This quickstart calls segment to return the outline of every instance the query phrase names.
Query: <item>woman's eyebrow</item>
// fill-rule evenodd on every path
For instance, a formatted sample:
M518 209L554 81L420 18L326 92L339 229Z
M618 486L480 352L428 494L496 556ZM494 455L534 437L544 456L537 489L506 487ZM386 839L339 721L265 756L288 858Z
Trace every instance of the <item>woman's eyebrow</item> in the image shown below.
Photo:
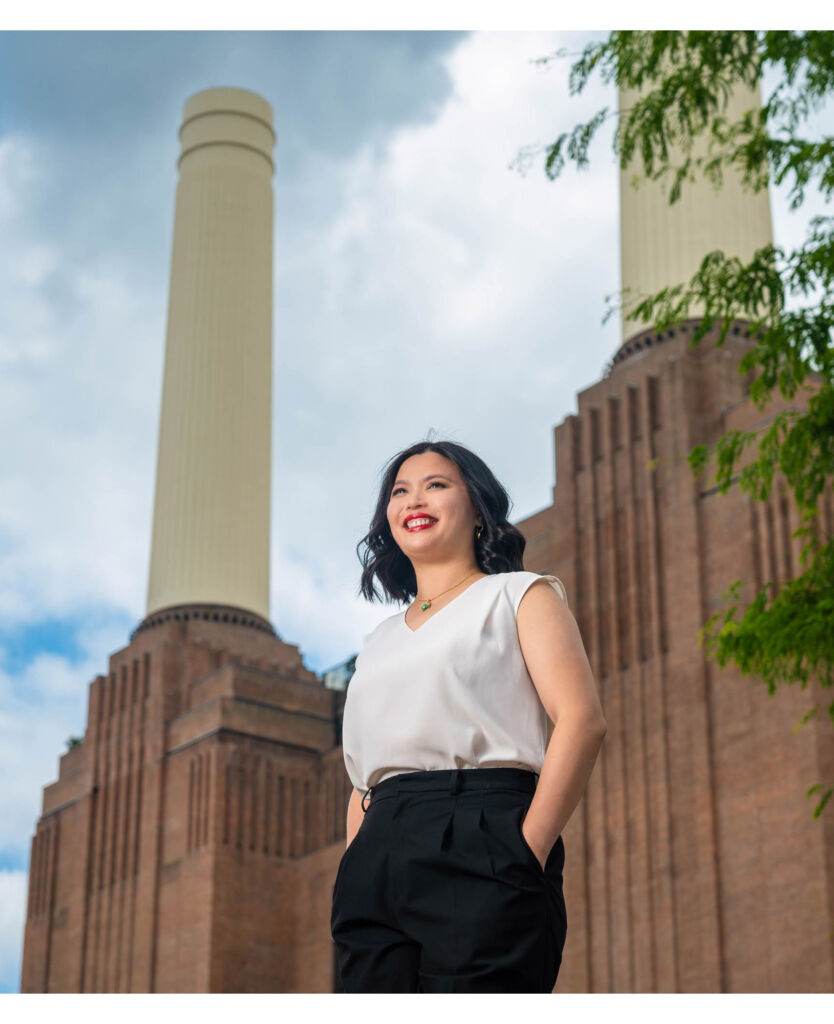
M425 482L430 479L436 478L440 478L448 481L449 482L453 482L451 479L441 474L431 474L424 477L422 482ZM395 481L395 485L398 484L406 484L410 481L403 479L399 479Z

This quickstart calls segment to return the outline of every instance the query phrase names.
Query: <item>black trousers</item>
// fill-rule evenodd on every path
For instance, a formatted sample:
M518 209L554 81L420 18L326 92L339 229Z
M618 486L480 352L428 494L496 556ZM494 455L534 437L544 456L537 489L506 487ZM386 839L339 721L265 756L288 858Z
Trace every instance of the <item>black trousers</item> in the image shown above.
M407 772L389 778L372 788L362 823L340 861L332 897L331 927L345 992L370 993L397 992L469 993L552 992L560 967L567 926L562 880L565 851L561 835L549 852L544 870L522 834L521 825L533 796L538 776L524 769L501 767Z

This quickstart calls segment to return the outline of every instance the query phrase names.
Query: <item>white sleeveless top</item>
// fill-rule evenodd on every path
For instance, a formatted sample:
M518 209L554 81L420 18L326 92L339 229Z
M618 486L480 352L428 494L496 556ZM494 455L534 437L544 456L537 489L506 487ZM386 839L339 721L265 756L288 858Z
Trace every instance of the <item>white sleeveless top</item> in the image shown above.
M347 772L354 787L364 794L369 787L396 773L424 770L510 766L541 772L547 742L547 714L526 668L517 633L516 614L525 591L540 578L549 581L567 604L565 588L557 577L526 571L493 574L480 578L413 631L405 621L405 610L384 620L364 638L348 688L343 711L343 752Z

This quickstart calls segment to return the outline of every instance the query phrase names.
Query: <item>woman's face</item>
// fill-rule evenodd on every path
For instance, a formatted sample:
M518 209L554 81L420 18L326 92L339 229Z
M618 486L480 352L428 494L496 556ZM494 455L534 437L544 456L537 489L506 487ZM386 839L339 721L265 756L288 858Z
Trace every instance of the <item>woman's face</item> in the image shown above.
M388 500L387 517L393 538L405 555L415 562L439 562L471 557L474 552L474 531L476 522L481 522L456 464L439 453L428 451L405 459L399 469ZM430 524L410 527L404 522L414 514L431 518Z

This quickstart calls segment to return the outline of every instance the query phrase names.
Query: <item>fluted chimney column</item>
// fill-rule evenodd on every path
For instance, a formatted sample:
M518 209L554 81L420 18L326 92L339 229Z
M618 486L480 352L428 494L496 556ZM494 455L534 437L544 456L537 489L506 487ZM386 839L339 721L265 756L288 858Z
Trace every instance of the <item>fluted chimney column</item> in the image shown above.
M634 289L624 295L624 309L668 286L689 282L707 252L717 249L748 262L756 249L772 241L772 225L768 188L756 193L743 189L740 173L733 167L723 167L723 184L717 192L698 170L695 182L684 181L679 200L670 206L667 198L674 177L670 174L659 182L643 180L635 188L631 180L635 174L643 175L642 161L636 154L629 167L620 171L621 287ZM723 113L732 122L737 121L745 110L760 107L759 89L739 84L735 88ZM623 342L649 327L621 315ZM620 111L628 110L638 93L619 87ZM706 134L693 142L692 156L707 155ZM669 147L672 164L683 163L683 151L673 144ZM690 317L702 316L703 307L693 308Z
M245 609L269 618L270 486L272 333L273 120L271 106L261 97L244 89L216 88L197 93L186 102L180 134L181 148L174 228L147 605L147 615L172 606L205 602Z

